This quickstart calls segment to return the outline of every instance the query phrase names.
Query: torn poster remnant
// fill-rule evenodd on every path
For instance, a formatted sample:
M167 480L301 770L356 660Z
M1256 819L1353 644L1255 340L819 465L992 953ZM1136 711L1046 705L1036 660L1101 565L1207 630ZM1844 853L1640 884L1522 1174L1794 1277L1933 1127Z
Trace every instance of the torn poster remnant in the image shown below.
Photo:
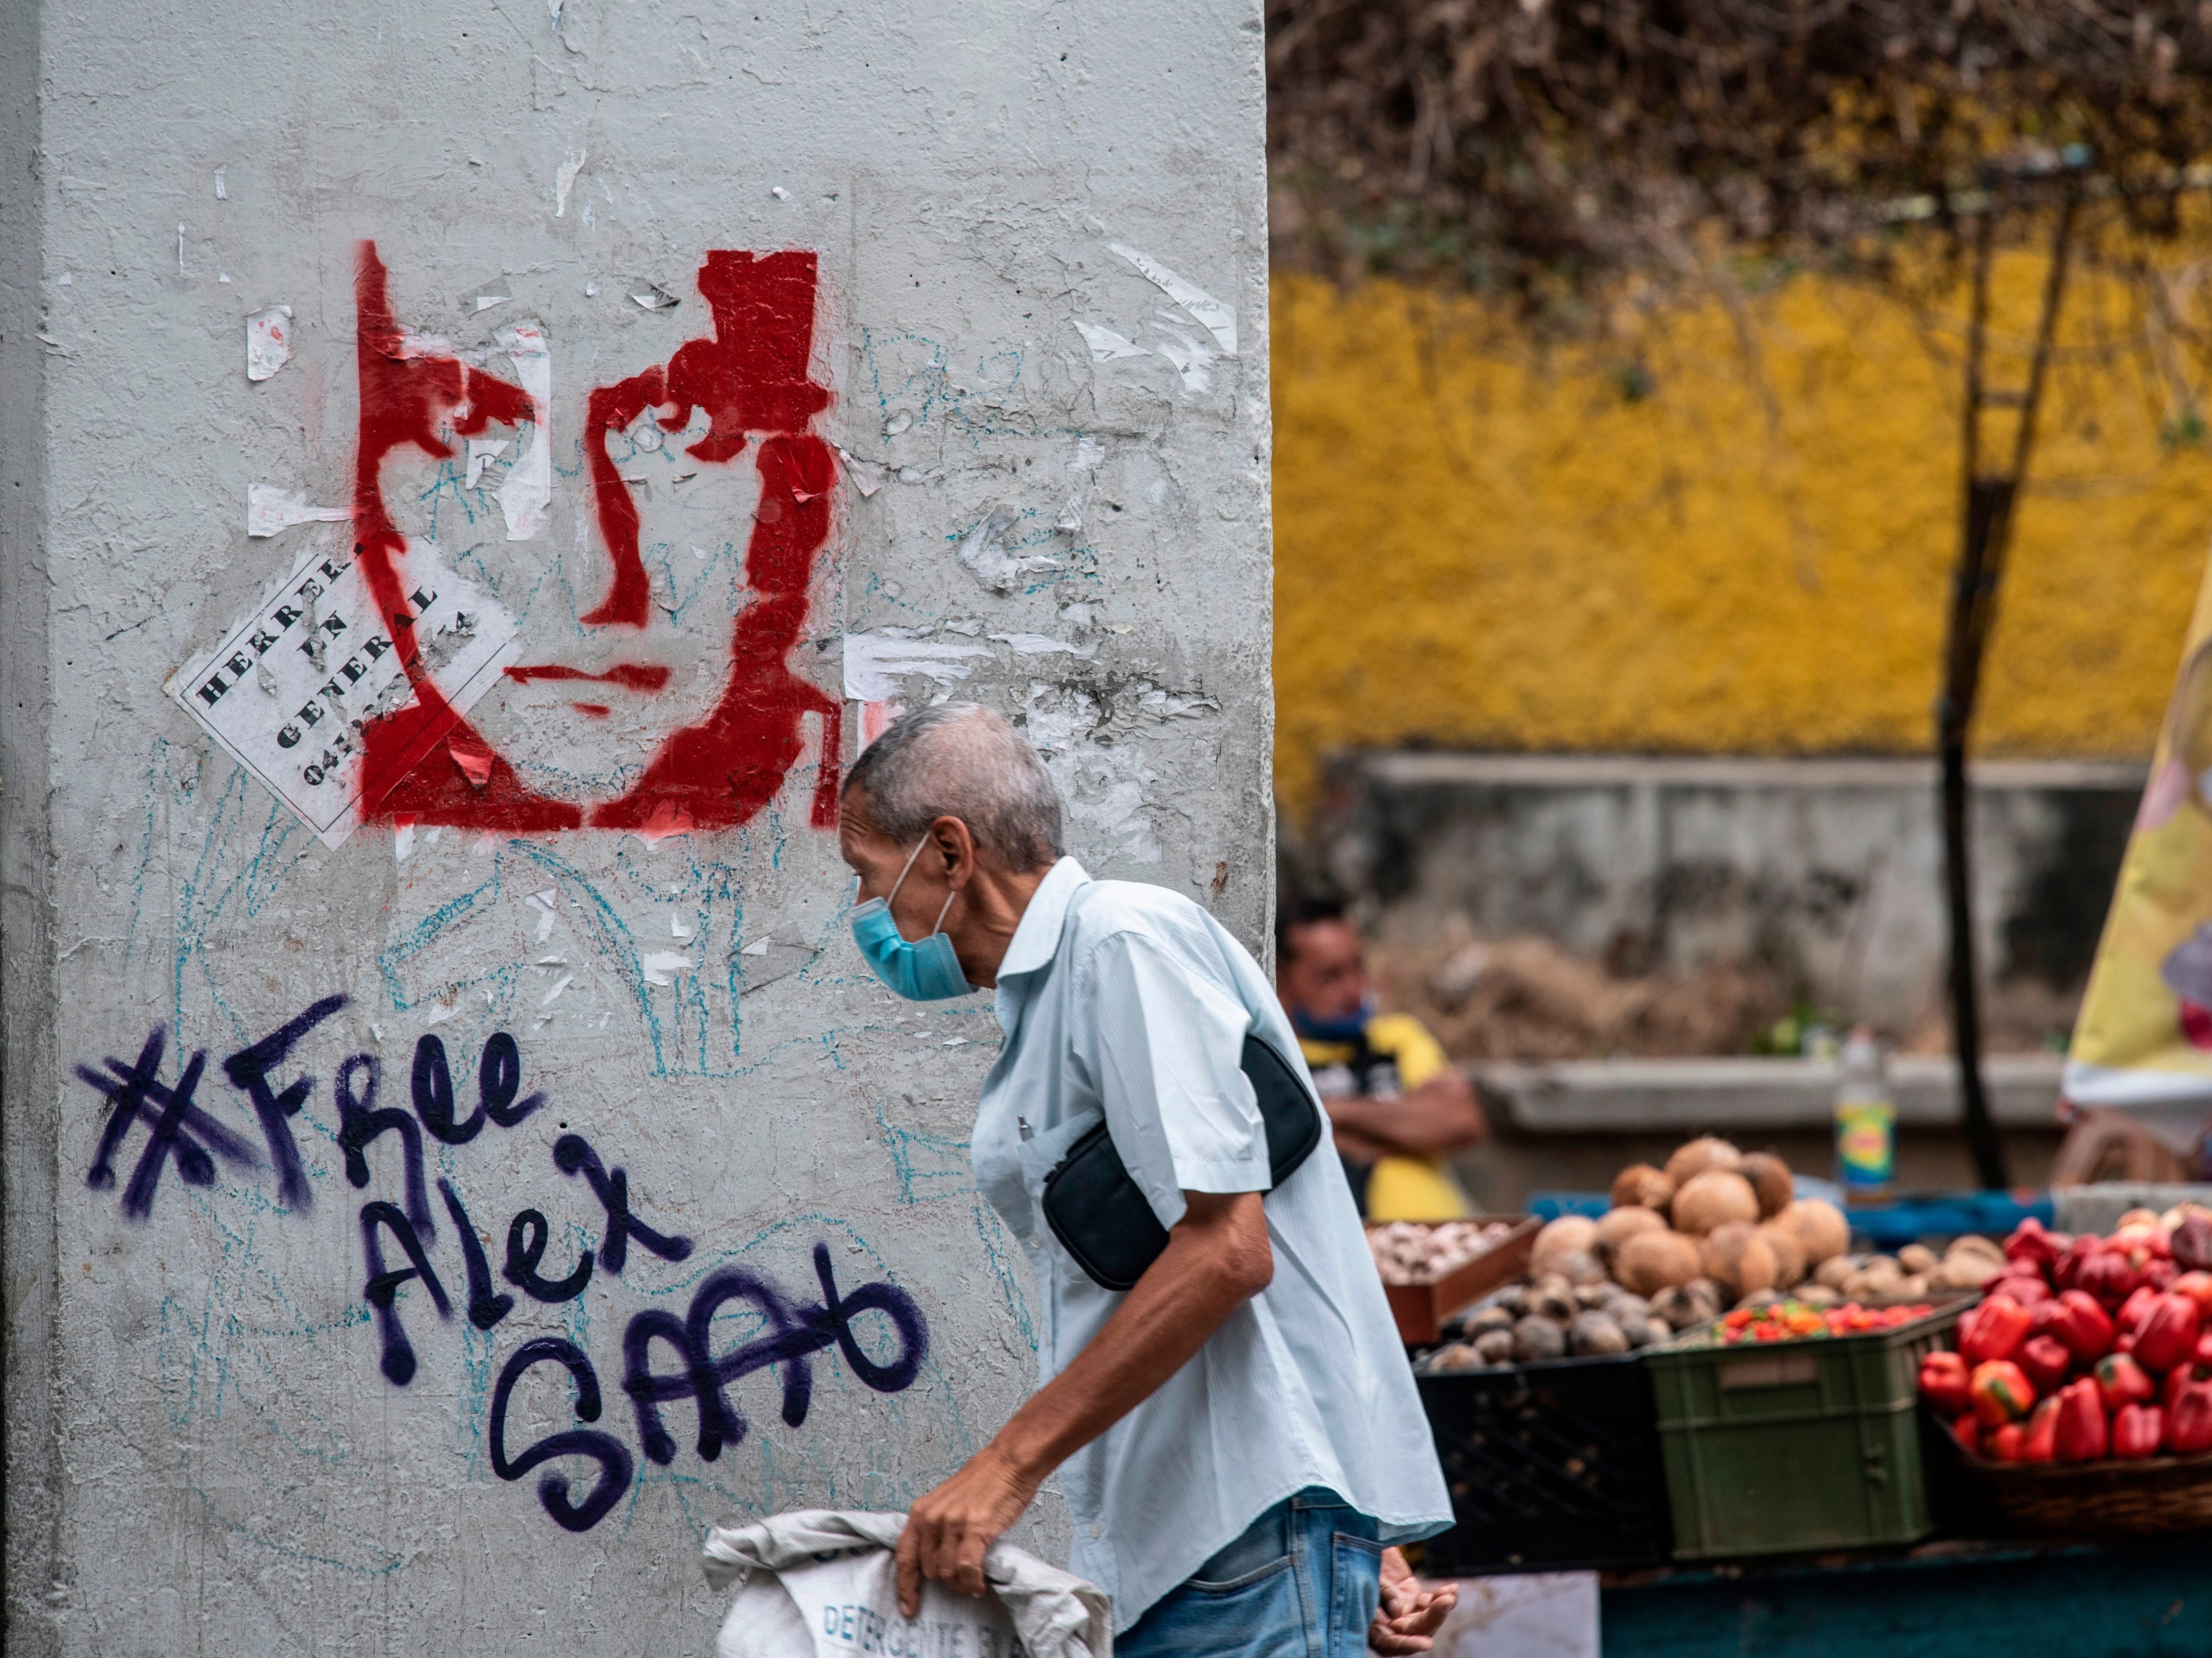
M489 462L500 457L509 446L508 440L493 440L471 438L467 440L467 454L465 487L471 490L476 489Z
M556 168L556 205L555 217L564 217L568 199L577 175L586 163L587 152L580 149L571 158L564 160Z
M1217 355L1205 340L1195 338L1178 329L1162 325L1159 331L1170 337L1171 343L1164 343L1158 349L1178 371L1185 394L1194 396L1212 391L1213 381L1212 365Z
M1019 518L1012 509L1000 504L969 531L957 550L957 559L991 590L1003 593L1013 592L1026 574L1060 568L1060 560L1036 556L1019 556L1012 550L1012 532Z
M1094 363L1102 364L1121 359L1149 355L1150 352L1114 331L1100 325L1078 320L1073 325L1085 339Z
M303 492L286 490L274 485L251 483L248 490L247 536L257 538L273 537L289 527L309 522L341 522L351 519L350 508L308 505Z
M747 940L738 952L741 984L739 995L746 997L811 965L821 950L794 927L781 927L767 936Z
M1080 435L1074 457L1066 467L1073 486L1054 525L1056 531L1072 534L1080 532L1084 525L1084 516L1095 481L1097 470L1103 458L1103 446L1089 435Z
M552 496L550 425L550 355L542 329L534 320L507 325L497 331L496 338L514 365L518 381L532 401L534 417L518 440L521 446L496 497L507 524L507 541L532 540L544 531Z
M647 983L657 986L668 986L673 983L673 974L690 973L694 969L690 957L682 952L668 950L646 953L638 956L638 964Z
M1089 659L1096 655L1096 646L1075 644L1035 634L994 634L989 636L993 641L1008 645L1017 654L1029 656L1066 653L1082 659Z
M911 638L885 631L843 636L843 680L845 698L866 703L885 701L898 695L900 677L910 675L924 675L940 686L948 686L971 672L968 659L990 656L989 647L979 644Z
M251 313L246 317L247 332L246 367L249 381L264 381L273 377L289 359L292 309L289 305L273 305Z
M417 701L393 633L404 628L415 646L415 667L442 695L445 724L422 721L413 738L423 753L447 737L464 713L497 682L514 642L515 623L502 610L442 563L431 544L413 540L392 560L404 600L398 615L381 616L356 560L341 544L307 550L258 607L214 647L173 674L163 689L226 752L300 816L327 846L339 846L362 820L361 729L370 720Z
M1128 262L1212 335L1223 356L1234 357L1237 355L1236 320L1232 308L1138 249L1120 244L1112 244L1109 250Z

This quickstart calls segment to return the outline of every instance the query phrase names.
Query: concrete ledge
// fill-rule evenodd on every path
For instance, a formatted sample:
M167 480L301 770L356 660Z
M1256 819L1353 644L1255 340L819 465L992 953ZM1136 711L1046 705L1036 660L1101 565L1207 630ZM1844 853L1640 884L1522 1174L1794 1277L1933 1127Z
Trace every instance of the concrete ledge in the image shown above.
M1569 788L1634 786L1798 790L1936 788L1940 772L1934 758L1843 757L1784 758L1735 756L1483 753L1417 750L1360 750L1340 762L1340 766L1391 784ZM2144 786L2148 768L2140 761L1990 760L1969 763L1969 786L1992 789L2048 790L2109 790L2138 793Z
M1798 1059L1744 1057L1480 1064L1468 1071L1488 1101L1503 1103L1514 1127L1532 1135L1746 1129L1774 1131L1825 1128L1831 1121L1838 1071L1832 1065ZM2034 1054L1996 1056L1984 1060L1984 1073L1996 1122L2004 1127L2054 1127L2063 1055ZM1950 1058L1893 1058L1888 1072L1901 1127L1945 1128L1959 1122L1957 1075Z

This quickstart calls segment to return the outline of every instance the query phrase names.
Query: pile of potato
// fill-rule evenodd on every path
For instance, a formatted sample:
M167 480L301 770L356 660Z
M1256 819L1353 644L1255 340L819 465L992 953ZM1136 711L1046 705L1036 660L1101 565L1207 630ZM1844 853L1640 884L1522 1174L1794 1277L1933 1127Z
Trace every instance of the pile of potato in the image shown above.
M1602 1218L1565 1216L1548 1224L1534 1239L1528 1280L1501 1292L1447 1327L1457 1339L1429 1358L1424 1369L1449 1371L1497 1364L1624 1352L1717 1318L1731 1305L1787 1290L1815 1303L1851 1296L1925 1293L1929 1285L1896 1258L1848 1257L1849 1224L1831 1203L1795 1198L1791 1171L1772 1153L1744 1154L1724 1140L1705 1137L1678 1148L1662 1169L1639 1163L1622 1171L1612 1185L1612 1208ZM1831 1283L1845 1260L1855 1263L1850 1291ZM1952 1267L1930 1260L1925 1277Z
M1954 1239L1942 1256L1923 1244L1906 1245L1893 1255L1881 1254L1838 1255L1820 1264L1811 1283L1793 1292L1797 1299L1816 1306L1879 1298L1917 1300L1934 1295L1978 1290L1999 1274L2006 1262L2001 1244L1977 1234Z
M1538 1248L1564 1228L1553 1248L1580 1247L1593 1254L1624 1287L1648 1297L1708 1279L1724 1305L1763 1291L1790 1289L1849 1247L1849 1223L1834 1206L1815 1199L1795 1199L1791 1172L1781 1158L1767 1152L1744 1154L1724 1140L1705 1137L1678 1148L1662 1169L1639 1163L1622 1171L1612 1185L1612 1209L1598 1221L1562 1217L1539 1236Z

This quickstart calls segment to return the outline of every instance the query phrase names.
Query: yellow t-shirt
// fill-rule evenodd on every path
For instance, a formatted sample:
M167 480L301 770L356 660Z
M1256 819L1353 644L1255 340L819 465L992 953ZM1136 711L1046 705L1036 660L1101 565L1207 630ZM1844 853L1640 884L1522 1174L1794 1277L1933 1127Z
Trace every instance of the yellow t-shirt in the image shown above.
M1368 1020L1360 1042L1331 1042L1300 1038L1301 1050L1322 1095L1390 1099L1420 1085L1445 1069L1449 1060L1434 1037L1417 1018L1407 1014L1379 1014ZM1370 1220L1433 1221L1464 1218L1474 1212L1470 1200L1440 1159L1428 1154L1393 1154L1379 1159L1368 1172L1364 1211Z

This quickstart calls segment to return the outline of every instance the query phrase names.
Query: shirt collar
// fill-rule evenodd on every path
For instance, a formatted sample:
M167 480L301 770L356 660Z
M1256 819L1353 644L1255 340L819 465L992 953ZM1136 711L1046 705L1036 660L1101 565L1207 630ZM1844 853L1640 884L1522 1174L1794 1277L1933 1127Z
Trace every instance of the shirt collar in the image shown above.
M1049 963L1057 953L1067 909L1076 891L1092 879L1073 857L1063 856L1056 862L1032 895L998 970L1000 983L1012 975L1036 971Z

